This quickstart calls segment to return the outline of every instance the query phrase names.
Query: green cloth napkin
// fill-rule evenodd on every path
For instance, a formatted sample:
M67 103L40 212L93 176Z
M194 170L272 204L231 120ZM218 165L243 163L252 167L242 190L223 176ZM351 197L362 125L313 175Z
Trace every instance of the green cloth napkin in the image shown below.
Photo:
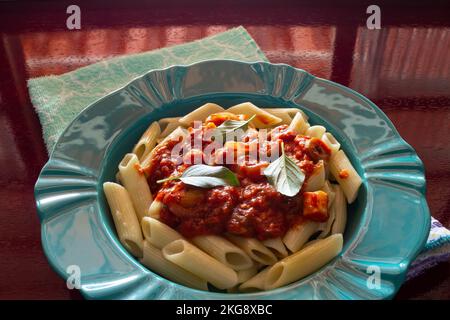
M109 93L125 85L133 79L149 70L165 68L172 65L189 64L209 59L235 59L245 61L267 61L266 57L248 33L243 27L238 27L219 34L189 43L138 54L119 57L107 60L78 69L61 75L52 75L27 80L31 100L39 117L42 126L43 136L48 152L52 151L53 147L61 133L80 111L95 101Z

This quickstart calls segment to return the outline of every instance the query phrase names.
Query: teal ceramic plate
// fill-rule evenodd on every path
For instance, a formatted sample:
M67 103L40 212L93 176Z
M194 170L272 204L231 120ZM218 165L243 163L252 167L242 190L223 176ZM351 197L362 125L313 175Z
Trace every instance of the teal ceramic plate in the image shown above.
M89 106L69 125L58 141L35 186L35 195L42 228L42 243L49 262L60 276L66 279L73 270L67 267L74 265L79 266L81 273L81 292L86 298L97 299L373 299L391 298L403 282L409 265L425 244L430 225L430 218L425 197L424 169L421 161L413 150L400 136L385 114L366 98L344 86L313 76L306 72L287 65L262 62L249 63L227 60L213 60L186 66L175 66L162 70L151 71ZM147 269L125 251L118 240L102 190L102 183L113 179L122 156L131 149L150 122L165 117L183 115L206 102L214 102L226 107L248 100L261 107L300 107L310 118L311 123L324 125L339 141L364 181L357 200L350 206L342 253L323 268L302 280L282 288L262 293L246 294L227 294L197 291L169 281ZM373 270L382 272L379 286L369 278Z

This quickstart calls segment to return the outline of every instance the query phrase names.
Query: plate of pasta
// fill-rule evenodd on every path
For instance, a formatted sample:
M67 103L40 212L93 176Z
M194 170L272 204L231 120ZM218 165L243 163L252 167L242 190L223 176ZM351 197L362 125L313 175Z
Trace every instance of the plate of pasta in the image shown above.
M175 66L162 70L151 71L86 108L61 135L36 184L35 193L42 229L42 244L50 263L62 277L67 278L72 266L79 267L81 291L86 298L97 299L379 299L392 297L403 282L408 266L424 245L429 228L429 213L425 198L425 182L422 163L414 151L399 135L390 121L372 102L350 89L286 65L261 62L249 63L227 60L211 60L187 66Z

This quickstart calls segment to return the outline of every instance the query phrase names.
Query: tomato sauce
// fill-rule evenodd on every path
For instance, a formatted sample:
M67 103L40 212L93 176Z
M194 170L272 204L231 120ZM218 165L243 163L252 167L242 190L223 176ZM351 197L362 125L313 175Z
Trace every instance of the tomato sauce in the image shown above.
M342 179L347 179L349 177L349 173L347 169L342 169L341 171L340 169L339 176Z
M240 182L238 187L226 186L203 189L187 185L175 179L158 185L157 180L180 174L191 165L192 161L187 161L186 156L174 160L170 152L179 141L169 141L156 149L149 167L144 168L152 193L165 205L160 214L160 220L172 227L188 238L200 235L229 233L246 237L253 237L261 240L283 236L290 227L308 218L303 215L303 191L307 183L307 179L313 172L320 159L327 162L331 153L330 149L319 139L296 134L284 124L273 129L268 133L265 141L258 140L257 130L251 129L238 141L213 148L212 156L207 156L200 150L195 150L195 154L200 157L202 163L226 166L236 174ZM259 152L256 159L249 156L249 150L256 147L258 151L264 150L269 154L281 146L283 141L285 153L302 169L306 178L302 188L298 194L292 197L283 196L270 184L262 173L263 169L269 165L269 161L262 158ZM220 117L211 117L211 121L199 128L189 128L190 137L203 134L208 129L223 122ZM240 157L238 163L228 164L222 162L230 150L242 147L243 153ZM201 148L212 147L213 140L205 134L201 139ZM185 146L194 151L192 141ZM320 220L326 220L329 216L324 216ZM317 220L317 216L311 218Z

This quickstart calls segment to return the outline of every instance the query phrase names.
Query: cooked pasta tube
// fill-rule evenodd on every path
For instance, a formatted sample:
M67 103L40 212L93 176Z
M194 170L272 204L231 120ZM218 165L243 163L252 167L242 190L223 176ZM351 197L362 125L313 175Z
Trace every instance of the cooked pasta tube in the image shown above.
M168 141L173 140L180 140L180 139L185 137L189 134L187 129L181 126L178 126L176 129L167 136L158 144L163 145Z
M308 241L305 245L304 243L304 246L300 249L303 249L309 246L310 246L315 243L321 240L322 239L316 239Z
M327 237L330 233L332 226L335 220L336 212L336 211L333 205L332 207L328 209L328 214L329 216L326 222L319 224L321 225L317 228L321 230L321 232L318 237L318 239L321 239Z
M245 102L231 107L226 111L236 114L243 114L248 117L255 116L251 123L257 128L268 128L278 124L283 120L262 109L249 102Z
M159 219L160 217L160 213L164 205L161 201L157 200L154 200L151 204L148 210L148 215L146 215L155 219Z
M331 185L335 193L335 197L333 205L333 208L335 212L335 219L331 231L332 234L340 233L342 234L344 233L347 220L347 205L344 194L341 187L338 185Z
M303 116L302 113L298 112L294 117L291 122L289 126L289 129L291 129L298 134L304 134L306 131L310 126Z
M335 193L333 188L332 187L331 183L327 180L325 180L325 182L322 188L323 191L327 193L328 197L328 207L330 208L333 202L335 197Z
M264 265L272 265L278 260L274 254L258 240L254 238L247 238L229 234L227 236L229 240L246 252L249 257L258 262Z
M348 203L352 203L356 199L360 185L363 183L361 179L343 150L340 150L333 155L330 160L329 164L330 172L335 178L341 187L346 197Z
M309 177L306 182L306 186L304 190L304 191L308 192L309 191L315 191L319 190L324 186L325 180L325 168L323 160L320 160L316 165L313 172Z
M160 126L159 126L158 122L153 122L144 133L141 137L138 142L134 147L132 152L137 156L138 160L142 159L149 154L156 144L156 141L161 132Z
M208 291L207 281L189 272L175 264L164 258L164 257L160 249L156 248L147 241L144 241L143 250L143 257L140 261L143 265L147 266L150 270L158 273L168 279L183 285L193 288Z
M295 108L259 108L248 101L231 107L227 110L216 104L208 103L185 116L160 119L149 126L131 152L121 160L115 179L117 183L107 183L103 185L120 242L133 255L139 257L141 262L162 276L187 286L204 290L210 285L232 292L248 292L273 289L300 279L321 267L342 249L342 238L347 218L347 203L354 201L362 181L344 152L340 149L341 145L325 127L318 125L311 126L302 110ZM213 203L228 201L225 197L234 196L234 191L223 190L224 194L210 194L201 188L178 189L177 185L163 184L153 200L147 180L152 175L165 170L168 155L174 163L174 173L182 173L194 156L200 155L199 147L185 142L191 133L187 128L197 121L203 122L202 130L211 129L229 120L241 121L253 117L242 140L230 141L207 157L217 164L219 159L230 154L229 150L237 151L239 160L239 151L255 151L256 156L260 156L257 143L270 145L271 137L259 138L258 129L267 128L272 129L282 123L297 134L312 137L305 146L305 160L314 162L313 171L308 175L300 194L302 202L293 204L301 214L303 220L289 229L281 238L270 238L263 241L231 234L215 235L202 235L197 225L204 223L206 228L210 228L209 217L195 216L200 212L210 209L210 203L202 204L206 198ZM253 225L259 236L263 234L274 235L269 224L255 220ZM188 240L180 233L164 223L171 220L170 212L182 224L183 234L192 235ZM217 221L217 226L226 229L227 224L236 223L236 230L247 221L243 211L243 218L235 221ZM232 208L246 204L247 198L229 202ZM272 204L282 211L281 200L276 199ZM244 169L250 174L261 168L249 167ZM332 150L329 158L324 143ZM241 124L231 122L224 125L236 126ZM230 169L239 175L239 170ZM208 117L208 124L203 123Z
M258 273L258 267L257 265L253 265L253 266L247 269L237 271L238 281L238 283L243 283L251 278Z
M126 189L120 185L112 182L104 182L103 188L113 219L119 239L122 244L130 253L136 257L142 257L142 244L143 240L141 230L136 213L129 195Z
M184 238L178 232L162 222L156 219L149 217L143 217L141 224L142 230L145 238L148 242L159 249L161 249L168 244L176 240Z
M147 168L151 163L152 158L153 160L153 156L158 149L159 151L159 147L165 145L166 142L172 140L178 140L182 139L188 135L188 131L184 128L180 126L167 136L161 141L159 143L150 153L141 160L141 167L143 168Z
M173 117L169 118L165 118L158 120L158 124L159 124L161 129L161 133L159 134L158 139L160 141L171 133L178 127L180 126L179 119L180 121L181 117Z
M286 109L279 108L281 109L275 108L263 108L261 109L267 112L268 112L274 116L280 118L281 120L281 121L278 125L286 124L288 125L291 123L292 119L292 117L285 111Z
M224 111L224 108L216 104L212 103L207 103L191 112L180 119L179 118L179 123L187 126L191 126L194 122L195 121L205 121L206 118L210 115L214 113L218 113Z
M318 231L319 223L309 220L304 220L301 224L295 225L289 229L282 239L287 248L292 252L297 252L308 240L314 233Z
M115 180L117 184L121 184L122 182L121 183L120 171L119 171L116 173Z
M175 131L178 127L177 124L174 123L167 126L166 129L167 132L164 132L164 135L161 134L157 139L157 143L160 144L164 141L165 141L165 138Z
M137 155L129 152L118 165L119 169L121 181L123 185L127 190L129 194L140 222L148 213L148 210L153 200L145 175L139 171L140 164Z
M238 278L235 271L207 254L192 244L184 240L180 239L172 242L162 249L163 254L166 259L176 264L186 270L207 281L219 289L226 289L231 288L238 283Z
M214 258L234 270L243 270L248 269L252 267L253 263L249 256L241 249L223 237L218 236L214 235L206 235L194 237L190 239L194 244Z
M334 201L335 195L335 193L332 186L327 179L322 189L327 195L328 199L328 220L320 224L318 228L321 232L318 237L320 240L320 238L324 238L330 234L331 228L335 219L335 211L333 205L332 205Z
M296 108L264 108L264 110L271 113L275 113L274 115L278 116L278 114L286 114L292 118L294 118L296 114L300 112L305 120L306 121L308 120L308 116L300 109Z
M315 125L310 127L306 130L305 135L310 137L321 138L326 131L326 128L322 126L318 125Z
M272 238L262 241L263 245L270 249L277 257L285 258L288 254L288 252L281 238L277 237L278 238Z
M309 246L289 256L278 262L270 268L265 278L264 288L267 290L274 289L288 284L298 280L306 276L319 269L336 256L337 256L342 249L343 241L342 234L336 234L316 242Z
M239 286L239 291L247 293L259 291L264 290L265 283L265 279L271 267L269 266L264 269L248 280Z
M179 120L183 117L169 117L165 118L162 118L159 120L158 121L159 126L160 124L161 131L164 131L166 127L169 123L178 123L178 127L180 125L179 122Z
M327 132L326 132L322 135L321 139L330 149L332 155L339 151L340 147L340 144L331 133Z

